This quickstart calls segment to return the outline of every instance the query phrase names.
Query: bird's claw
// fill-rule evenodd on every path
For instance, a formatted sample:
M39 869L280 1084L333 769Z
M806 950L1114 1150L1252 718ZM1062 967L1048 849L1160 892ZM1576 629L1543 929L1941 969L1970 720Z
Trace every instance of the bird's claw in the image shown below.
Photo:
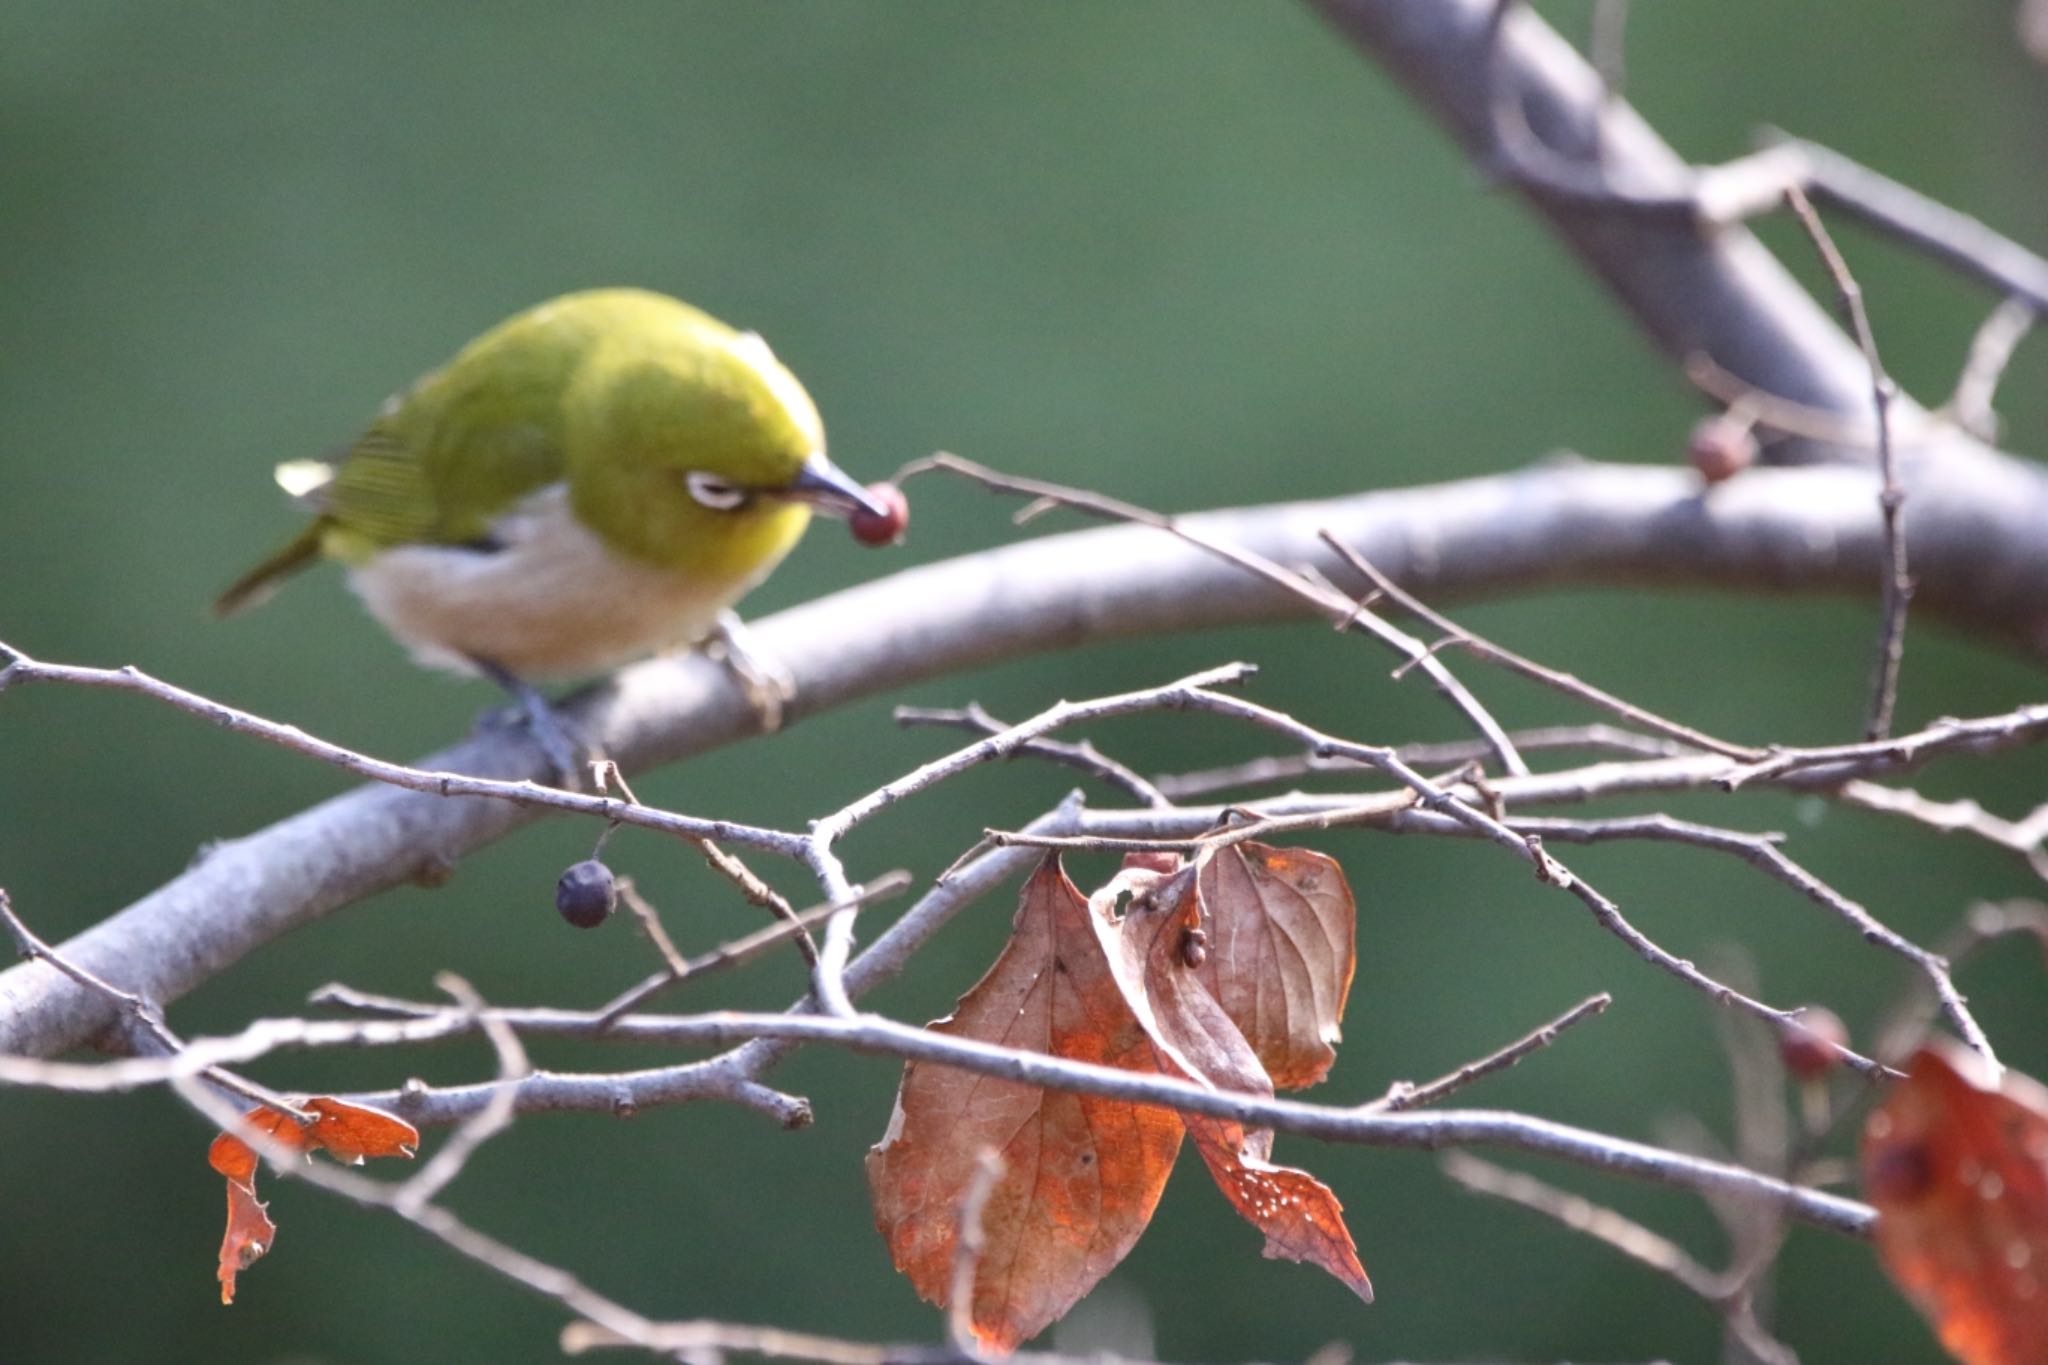
M479 728L509 728L522 725L542 750L551 771L552 785L572 791L585 789L590 764L604 757L540 692L505 669L483 660L476 660L479 670L514 697L514 706L489 709L479 717Z
M787 667L760 649L736 613L722 612L712 635L706 642L706 652L720 660L733 675L759 719L763 732L772 733L780 729L787 705L796 697L796 679Z

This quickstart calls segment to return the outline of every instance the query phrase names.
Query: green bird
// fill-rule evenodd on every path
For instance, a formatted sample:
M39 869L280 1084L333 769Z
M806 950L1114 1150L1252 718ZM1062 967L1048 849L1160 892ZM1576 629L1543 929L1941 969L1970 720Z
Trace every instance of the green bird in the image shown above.
M521 680L585 677L667 648L697 644L732 619L727 610L791 551L814 510L871 520L899 515L826 459L823 427L809 394L756 333L737 331L677 299L623 287L568 294L518 314L469 343L448 363L388 400L364 434L332 460L280 464L276 480L314 513L297 536L230 586L215 603L222 616L258 602L285 577L323 557L341 561L366 609L425 665L493 677L533 707L539 698Z

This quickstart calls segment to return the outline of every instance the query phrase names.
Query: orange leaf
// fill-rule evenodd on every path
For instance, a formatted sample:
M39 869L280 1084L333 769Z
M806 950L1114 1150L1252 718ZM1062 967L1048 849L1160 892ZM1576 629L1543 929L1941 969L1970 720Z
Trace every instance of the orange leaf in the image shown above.
M1167 877L1141 869L1127 869L1097 896L1094 905L1101 912L1124 889L1137 892L1120 924L1113 925L1099 912L1093 921L1127 998L1132 1000L1166 1072L1229 1092L1271 1097L1274 1088L1255 1051L1188 962L1187 935L1201 924L1195 872L1188 869ZM1247 1129L1236 1121L1185 1115L1185 1125L1218 1186L1240 1214L1265 1234L1265 1256L1318 1264L1369 1304L1374 1295L1333 1193L1307 1172L1271 1164L1272 1131Z
M1351 891L1335 861L1319 853L1249 842L1220 849L1201 866L1198 887L1206 951L1200 954L1199 978L1247 1039L1277 1089L1297 1089L1322 1081L1334 1062L1339 1026L1355 968L1356 907Z
M260 1105L243 1115L243 1126L280 1145L303 1149L314 1144L309 1126L303 1126L288 1113ZM252 1183L257 1166L257 1156L254 1150L238 1136L223 1132L216 1137L209 1150L209 1164L217 1171L231 1179Z
M1151 1217L1182 1140L1182 1124L1170 1110L1041 1088L949 1068L911 1063L905 1071L889 1131L866 1159L875 1216L895 1263L924 1298L944 1306L950 1298L960 1206L983 1147L997 1148L1006 1163L982 1212L984 1247L975 1280L971 1324L982 1347L1005 1353L1060 1317L1129 1252ZM1152 1047L1119 992L1088 922L1088 905L1052 858L1025 885L1009 942L995 964L933 1031L1134 1071L1156 1071Z
M228 1213L226 1231L219 1254L217 1275L221 1288L221 1301L224 1305L233 1303L238 1271L245 1269L267 1252L274 1243L275 1227L265 1211L266 1206L256 1199L253 1184L230 1178L226 1183Z
M299 1107L317 1115L314 1122L302 1125L290 1115L266 1106L254 1107L243 1116L243 1127L285 1147L308 1151L323 1147L338 1159L358 1165L366 1156L414 1156L420 1136L411 1124L376 1109L348 1104L330 1097L315 1097L298 1102ZM237 1274L265 1254L274 1243L276 1229L255 1193L258 1153L236 1133L221 1133L213 1140L207 1157L212 1168L226 1177L228 1214L217 1270L223 1304L233 1303Z
M404 1120L374 1108L352 1105L330 1097L312 1097L299 1106L318 1115L316 1123L303 1130L309 1146L323 1147L336 1159L349 1164L361 1164L365 1157L398 1157L412 1159L419 1145L419 1131Z
M1948 1352L1968 1365L2037 1365L2048 1360L2048 1090L2026 1077L2008 1071L2001 1087L1988 1084L1980 1058L1955 1044L1938 1041L1913 1057L1905 1080L1897 1083L1865 1125L1861 1157L1863 1188L1879 1213L1875 1236L1885 1270L1934 1326Z

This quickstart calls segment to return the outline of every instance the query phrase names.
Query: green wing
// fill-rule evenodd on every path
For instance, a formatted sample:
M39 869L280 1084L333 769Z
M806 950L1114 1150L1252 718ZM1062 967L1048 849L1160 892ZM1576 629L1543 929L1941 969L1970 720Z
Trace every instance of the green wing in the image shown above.
M733 357L730 329L680 302L640 290L611 289L571 294L521 313L482 335L391 403L356 442L323 465L303 462L280 466L280 482L317 514L307 529L232 586L216 605L224 613L257 600L272 584L323 555L355 563L402 544L466 545L487 541L495 521L525 494L565 478L571 387L608 345L619 373L593 398L625 433L615 437L623 448L696 448L716 434L717 455L742 481L774 486L819 442L813 413L807 428L773 444L771 467L757 471L744 460L760 434L766 390L752 407L735 406L708 366L724 364L760 388L754 368ZM636 407L626 378L654 374L653 401ZM736 436L715 427L710 417L743 412L746 419ZM803 424L777 406L783 425ZM722 397L711 414L702 410L710 397ZM619 512L622 524L634 521L630 507Z

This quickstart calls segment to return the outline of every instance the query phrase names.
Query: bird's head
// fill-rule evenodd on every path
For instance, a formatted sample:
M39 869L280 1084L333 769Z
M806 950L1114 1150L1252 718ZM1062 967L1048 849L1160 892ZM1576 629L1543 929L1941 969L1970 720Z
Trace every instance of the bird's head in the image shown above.
M698 313L649 332L628 332L608 341L586 363L567 396L567 445L573 499L578 515L616 549L637 559L715 578L751 578L765 572L792 547L815 510L838 516L882 510L870 493L827 458L821 421L807 392L757 335L732 331Z

